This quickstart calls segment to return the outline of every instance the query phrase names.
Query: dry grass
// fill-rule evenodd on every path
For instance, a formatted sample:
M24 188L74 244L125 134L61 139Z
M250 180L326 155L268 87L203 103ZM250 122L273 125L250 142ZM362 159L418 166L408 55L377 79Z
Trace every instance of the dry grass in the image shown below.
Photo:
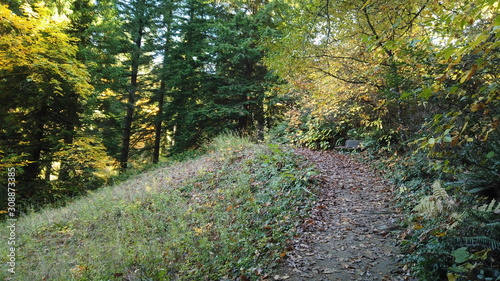
M309 183L310 170L301 168L296 163L293 155L276 147L251 145L247 141L227 135L225 140L216 140L210 148L213 152L195 159L171 165L145 173L116 186L100 189L61 208L44 210L21 218L17 224L17 238L18 246L16 274L7 273L7 249L3 246L0 258L3 265L0 275L1 280L194 280L233 278L244 275L251 279L262 278L282 253L285 241L292 236L308 194L304 190ZM3 224L0 230L1 237L8 237L8 230Z

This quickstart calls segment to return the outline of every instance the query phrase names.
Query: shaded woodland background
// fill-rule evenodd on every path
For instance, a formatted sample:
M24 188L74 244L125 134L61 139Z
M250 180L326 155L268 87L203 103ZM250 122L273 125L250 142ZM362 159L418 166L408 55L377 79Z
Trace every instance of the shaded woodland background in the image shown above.
M370 159L386 162L389 174L399 187L400 204L413 215L408 221L407 246L422 275L438 273L456 279L469 273L486 278L485 271L500 275L489 259L498 260L499 241L500 151L499 39L500 33L499 0L458 1L407 0L295 1L109 0L54 1L6 1L0 8L0 174L6 175L8 166L18 170L19 196L26 203L37 205L59 202L112 182L116 175L131 170L139 170L173 156L194 152L204 142L225 131L235 131L259 141L290 143L316 149L331 149L349 139L363 139ZM462 253L456 245L467 245L485 266L482 275L474 265L451 271L437 262L445 256L458 268L470 260L452 260ZM454 241L466 234L471 238L466 241ZM462 213L466 209L478 211L473 214Z

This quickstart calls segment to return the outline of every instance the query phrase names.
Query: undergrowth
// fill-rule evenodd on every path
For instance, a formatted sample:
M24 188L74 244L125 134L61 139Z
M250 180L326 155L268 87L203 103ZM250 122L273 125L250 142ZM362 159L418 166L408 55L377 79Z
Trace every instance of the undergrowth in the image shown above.
M405 219L402 223L404 229L400 235L402 248L406 255L405 264L411 274L424 281L445 280L453 281L478 280L500 280L500 205L496 199L471 192L472 188L467 185L467 179L471 177L466 168L455 165L431 158L427 153L415 152L411 154L388 156L385 162L386 171L397 186L396 203L405 213Z
M0 256L2 267L0 273L0 280L226 280L257 280L267 275L270 270L285 254L285 242L293 237L301 217L308 208L313 171L309 168L302 166L294 154L285 148L274 145L255 145L244 139L226 136L215 140L212 145L205 148L209 152L203 156L147 172L118 185L97 190L61 208L43 210L20 218L16 224L17 231L16 244L17 250L15 274L7 272L7 261L8 249L2 246ZM0 237L9 237L8 229L4 223L0 227Z

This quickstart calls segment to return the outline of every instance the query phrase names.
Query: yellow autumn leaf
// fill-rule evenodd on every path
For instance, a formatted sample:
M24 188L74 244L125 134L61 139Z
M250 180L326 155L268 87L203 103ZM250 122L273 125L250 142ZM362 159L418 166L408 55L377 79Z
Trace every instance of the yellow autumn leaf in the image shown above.
M439 81L440 82L444 82L446 80L447 76L447 74L445 73L440 75L436 77L435 76L435 80Z
M499 119L495 119L497 120L494 120L491 124L492 129L497 129L500 122L500 121Z
M455 273L447 273L447 275L448 281L456 281L459 277L460 279L460 275L459 275Z
M361 9L362 11L364 9L370 4L371 0L367 0Z
M474 64L471 69L466 72L465 72L460 81L460 83L463 83L471 79L472 77L476 72L478 68L478 65Z
M196 234L202 234L203 232L203 227L194 227L194 230Z
M484 108L485 106L485 104L481 102L477 103L473 103L475 104L471 105L471 108L470 108L472 112L475 112L480 110Z
M434 233L434 236L438 237L442 237L446 236L447 233L446 232L442 232L436 231L438 232Z
M70 268L70 271L75 274L80 274L88 270L89 269L88 266L84 266L76 265L72 268Z

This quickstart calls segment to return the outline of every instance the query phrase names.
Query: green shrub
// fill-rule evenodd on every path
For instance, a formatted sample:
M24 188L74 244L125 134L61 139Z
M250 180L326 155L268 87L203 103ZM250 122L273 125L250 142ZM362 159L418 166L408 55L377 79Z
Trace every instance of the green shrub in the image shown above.
M427 161L415 154L408 159L408 165L402 165L395 169L395 174L399 176L399 206L405 210L407 219L404 223L406 229L402 234L402 248L407 253L406 262L414 275L423 280L500 280L499 262L500 252L500 206L495 199L473 196L468 192L469 188L465 185L465 181L457 179L467 178L468 174L460 176L444 173L428 160L428 165L418 165ZM439 175L445 181L433 180ZM434 178L432 174L430 167L434 167ZM430 183L433 179L432 188Z

